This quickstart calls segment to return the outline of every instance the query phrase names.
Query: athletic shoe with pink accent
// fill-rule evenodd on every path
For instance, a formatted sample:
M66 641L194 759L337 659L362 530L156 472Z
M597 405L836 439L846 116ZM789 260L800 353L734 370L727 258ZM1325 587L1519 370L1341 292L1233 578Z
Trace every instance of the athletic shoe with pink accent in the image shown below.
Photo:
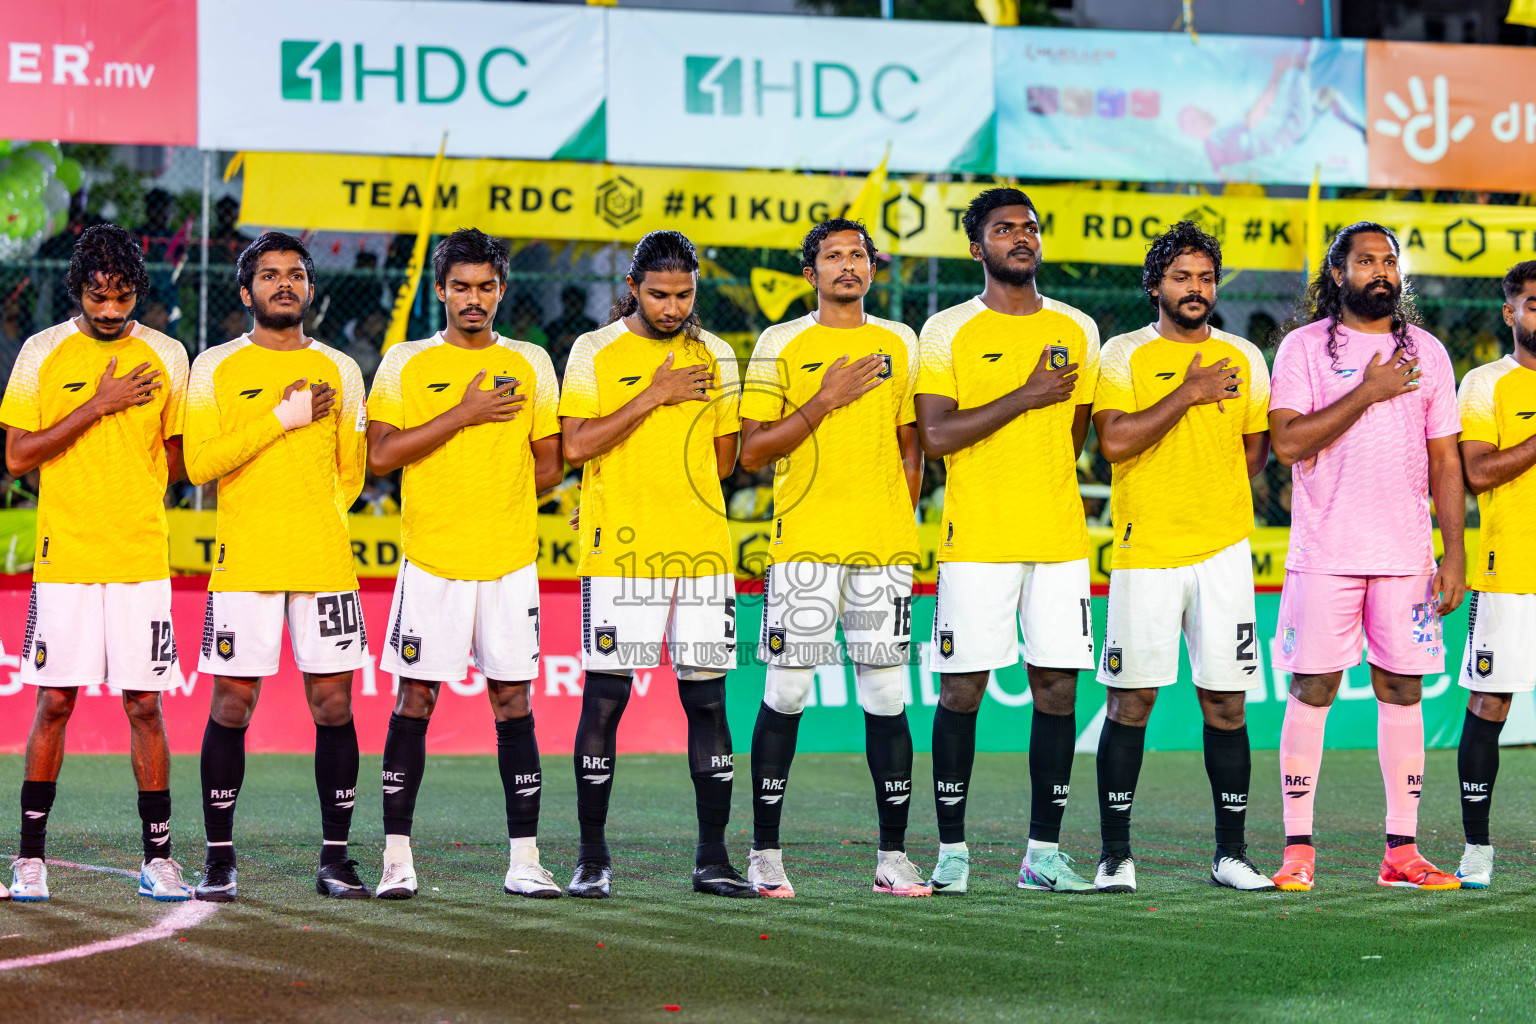
M1277 888L1283 891L1302 892L1310 891L1314 885L1316 853L1312 845L1287 845L1284 850L1282 866L1272 879Z
M1413 888L1432 890L1453 890L1461 888L1461 881L1453 875L1440 871L1419 853L1415 843L1393 848L1387 848L1378 878L1378 884L1383 886Z
M924 882L922 875L903 851L877 851L878 861L873 887L874 892L907 897L928 897L932 895L933 889Z
M749 863L748 882L762 897L779 898L794 898L795 892L785 872L782 861L782 849L755 850L749 850Z

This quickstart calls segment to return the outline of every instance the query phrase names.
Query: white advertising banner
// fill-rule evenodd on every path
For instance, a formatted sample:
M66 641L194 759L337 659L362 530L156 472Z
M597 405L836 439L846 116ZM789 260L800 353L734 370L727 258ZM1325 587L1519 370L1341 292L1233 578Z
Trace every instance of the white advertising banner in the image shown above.
M865 171L877 165L890 145L890 170L905 172L991 172L994 160L991 30L984 26L832 18L679 13L615 9L609 12L607 154L613 161L652 164Z
M245 0L199 0L199 143L202 148L412 154L434 154L445 130L450 155L537 158L600 159L604 156L604 12L598 9L529 3L271 0L255 6Z

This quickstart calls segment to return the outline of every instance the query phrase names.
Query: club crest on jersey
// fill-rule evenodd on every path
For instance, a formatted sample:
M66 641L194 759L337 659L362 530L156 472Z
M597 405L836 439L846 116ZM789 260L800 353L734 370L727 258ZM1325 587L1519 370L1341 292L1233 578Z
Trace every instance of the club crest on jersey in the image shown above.
M1105 667L1110 674L1116 676L1120 674L1123 667L1122 656L1122 650L1119 648L1107 648L1105 654Z
M594 630L594 644L599 652L606 655L614 653L616 646L616 627L601 627Z
M215 632L215 650L218 657L222 660L229 661L235 656L235 634L231 632Z
M1282 650L1288 656L1294 653L1296 645L1295 627L1288 625L1284 627L1282 638Z
M1481 650L1476 652L1475 661L1475 669L1478 676L1487 678L1493 672L1494 654L1492 651Z
M771 656L776 656L783 652L786 642L786 632L784 628L770 628L768 632L767 647Z
M495 376L493 379L493 390L501 388L510 385L516 385L518 382L515 377L507 376Z
M40 670L45 667L47 660L46 642L37 642L35 648L34 656L33 656L35 668Z
M1065 367L1068 361L1068 353L1065 346L1058 345L1054 345L1049 347L1048 365L1051 370L1059 370Z
M882 360L882 368L877 372L877 376L881 379L890 379L893 372L893 363L891 354L879 353Z
M947 659L953 656L955 650L954 637L953 631L940 631L938 635L938 649L941 656Z
M402 661L408 665L414 665L419 662L421 655L420 645L422 641L419 637L411 636L402 636L401 641L400 652Z

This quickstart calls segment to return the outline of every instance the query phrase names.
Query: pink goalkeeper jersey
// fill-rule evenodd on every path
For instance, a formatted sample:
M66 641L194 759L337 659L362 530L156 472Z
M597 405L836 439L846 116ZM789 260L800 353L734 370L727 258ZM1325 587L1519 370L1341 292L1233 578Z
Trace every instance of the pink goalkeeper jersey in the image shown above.
M1458 434L1460 428L1453 368L1444 346L1430 333L1412 326L1408 333L1422 372L1418 392L1373 404L1340 438L1316 456L1293 466L1292 523L1287 570L1337 575L1417 575L1434 571L1426 440ZM1392 335L1361 334L1338 327L1336 360L1327 352L1327 321L1319 321L1289 333L1276 354L1272 376L1270 408L1307 414L1331 405L1359 385L1368 362L1396 346Z

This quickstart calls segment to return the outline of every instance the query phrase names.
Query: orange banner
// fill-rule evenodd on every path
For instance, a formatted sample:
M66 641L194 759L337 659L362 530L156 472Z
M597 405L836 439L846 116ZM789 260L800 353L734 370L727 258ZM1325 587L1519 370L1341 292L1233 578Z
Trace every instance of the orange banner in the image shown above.
M1371 183L1378 187L1494 190L1520 192L1536 190L1536 78L1529 48L1370 41L1367 45L1366 75L1367 131Z

